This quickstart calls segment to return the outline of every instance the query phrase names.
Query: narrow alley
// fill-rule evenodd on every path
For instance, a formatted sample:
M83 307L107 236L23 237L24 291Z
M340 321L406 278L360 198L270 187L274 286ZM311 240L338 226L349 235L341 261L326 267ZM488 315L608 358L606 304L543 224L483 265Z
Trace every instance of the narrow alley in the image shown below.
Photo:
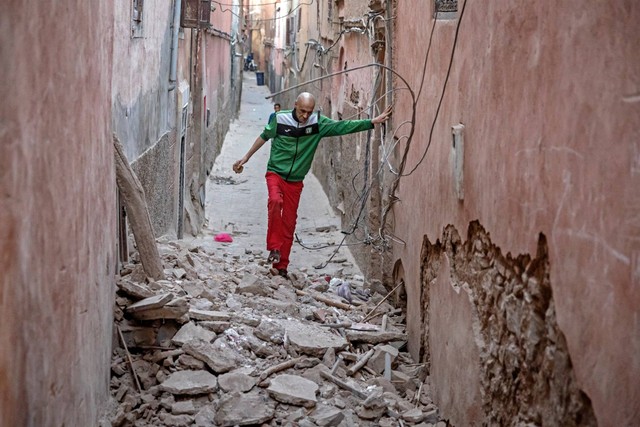
M115 328L127 347L116 346L112 363L111 393L116 405L103 426L223 426L246 425L316 426L396 426L401 425L444 426L429 395L426 369L406 352L405 315L392 305L395 299L380 284L372 286L360 274L346 245L335 254L331 243L340 241L339 224L320 185L312 175L305 180L298 232L300 239L326 248L308 251L296 244L289 280L271 272L265 260L266 186L263 179L268 149L255 158L240 176L229 169L264 125L273 105L264 99L268 92L263 86L257 86L253 75L246 73L239 117L231 126L211 174L207 189L207 222L201 235L192 239L162 241L160 248L167 279L149 283L140 263L126 265L119 278ZM220 233L231 235L233 242L215 242Z
M640 3L636 0L540 2L449 0L131 0L110 2L5 0L0 18L0 262L0 427L160 427L164 426L359 427L632 427L640 426Z

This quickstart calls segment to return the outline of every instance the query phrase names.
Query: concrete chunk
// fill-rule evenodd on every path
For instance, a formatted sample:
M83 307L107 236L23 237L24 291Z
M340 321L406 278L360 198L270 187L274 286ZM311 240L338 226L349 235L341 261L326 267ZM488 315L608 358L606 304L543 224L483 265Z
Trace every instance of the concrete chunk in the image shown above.
M120 280L117 284L119 289L124 293L136 299L140 299L149 298L154 296L154 292L146 286L126 280Z
M326 328L324 328L310 324L302 323L298 321L280 320L279 323L284 326L291 346L296 352L322 358L329 347L337 351L344 349L348 344L346 340L342 337L334 334Z
M332 427L337 426L343 421L344 417L343 411L337 408L321 404L320 403L314 411L310 414L309 419L314 422L317 426L326 427Z
M195 324L192 322L188 322L180 329L172 339L173 344L183 346L186 342L198 339L207 342L212 342L216 337L215 333Z
M255 295L266 296L270 294L270 288L261 282L259 278L252 274L245 274L240 283L236 289L236 293L243 294L249 293Z
M312 381L296 375L283 374L272 379L269 387L267 390L270 396L281 403L289 404L297 406L313 407L317 404L316 393L318 390L318 385Z
M197 359L201 360L205 363L215 372L219 374L227 372L237 367L239 362L236 354L223 340L219 339L212 344L199 340L190 341L184 344L182 348L188 354Z
M200 371L178 371L173 373L160 385L160 389L173 394L184 395L194 395L211 393L217 390L217 382L216 377L207 371L202 370Z
M395 347L388 345L383 345L375 348L375 351L373 355L367 363L368 367L377 373L382 373L385 369L385 355L389 354L391 358L391 362L393 362L399 353Z
M235 371L220 375L218 378L219 385L222 390L226 392L248 392L256 385L257 379L241 372Z
M163 307L152 309L146 309L142 311L136 311L132 313L133 317L139 320L171 319L179 319L187 313L189 308L185 298L177 298L167 302Z
M218 311L202 310L194 308L190 308L189 313L190 318L195 320L206 321L229 321L231 317L229 313Z
M272 401L257 394L247 394L233 393L223 396L220 400L215 418L216 423L224 427L252 425L265 423L271 420L275 415L275 406Z
M165 293L163 294L157 295L146 298L131 305L126 309L127 312L134 313L142 311L160 308L164 306L173 299L173 294L169 293Z
M264 341L272 342L276 344L282 344L284 339L285 328L279 323L275 321L271 320L265 319L256 327L254 331L254 335Z

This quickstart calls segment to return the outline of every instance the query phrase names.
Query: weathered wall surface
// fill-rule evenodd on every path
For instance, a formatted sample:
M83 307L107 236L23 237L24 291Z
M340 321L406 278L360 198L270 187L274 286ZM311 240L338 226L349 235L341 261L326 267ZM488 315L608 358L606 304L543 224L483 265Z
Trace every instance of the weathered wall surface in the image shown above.
M0 115L0 257L3 269L0 279L0 419L3 426L95 426L98 414L108 397L116 237L115 178L111 132L111 95L113 6L110 2L93 3L64 0L48 3L11 0L3 3L0 19L0 69L2 73Z
M394 256L403 262L407 292L411 353L433 363L436 349L446 348L445 338L455 332L457 313L449 311L446 304L428 304L433 297L446 295L433 283L469 284L469 290L443 300L460 308L471 304L483 343L470 338L455 348L479 353L476 383L451 381L453 390L481 387L494 402L474 400L482 406L484 419L504 422L548 420L564 425L589 425L589 400L599 426L636 425L640 417L640 323L637 312L640 305L639 243L640 181L640 111L638 70L640 66L640 8L635 1L589 4L570 0L550 9L542 3L499 1L488 4L466 3L444 98L430 139L433 121L443 89L459 20L433 21L431 4L420 9L407 2L397 2L394 65L417 92L425 76L405 174L418 167L412 175L402 178L393 213L394 233L407 244L394 244ZM491 247L535 261L540 233L546 235L548 282L537 280L544 297L538 302L524 273L531 267L514 255L506 265L506 277L494 255L485 257L486 266L475 267L472 250L447 254L452 265L450 275L434 283L424 270L436 271L437 257L423 257L423 238L432 243L448 225L463 231L475 219L491 234ZM451 126L464 123L464 201L458 199L455 188ZM410 98L398 96L394 114L395 123L411 118ZM446 331L426 337L424 326L438 324ZM447 370L433 368L433 381L443 381ZM433 38L426 70L422 68L432 28ZM537 388L534 378L548 384L546 390ZM399 143L395 165L407 143ZM470 269L484 269L468 277L462 274ZM439 390L440 400L452 390ZM440 244L450 245L447 235ZM409 131L396 134L400 139Z
M210 14L211 26L208 30L187 30L191 35L191 60L193 67L191 94L192 112L187 138L189 143L186 149L185 188L185 232L194 235L200 231L204 222L205 188L207 178L220 148L231 121L238 112L242 86L241 81L240 61L235 57L235 48L239 26L239 7L228 6L231 10L224 11L218 8Z
M113 129L123 143L127 157L141 178L155 234L160 235L176 231L177 221L178 161L176 141L176 90L170 90L170 75L173 9L172 1L145 0L141 23L136 24L130 2L118 2L115 7L114 45L113 52L112 113Z

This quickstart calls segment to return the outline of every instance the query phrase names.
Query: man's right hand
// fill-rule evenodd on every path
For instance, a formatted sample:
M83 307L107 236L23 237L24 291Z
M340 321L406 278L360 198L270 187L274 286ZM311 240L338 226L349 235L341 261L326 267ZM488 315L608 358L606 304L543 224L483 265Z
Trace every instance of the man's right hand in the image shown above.
M242 159L237 161L233 164L233 171L238 174L242 173L244 168L243 164L246 162Z

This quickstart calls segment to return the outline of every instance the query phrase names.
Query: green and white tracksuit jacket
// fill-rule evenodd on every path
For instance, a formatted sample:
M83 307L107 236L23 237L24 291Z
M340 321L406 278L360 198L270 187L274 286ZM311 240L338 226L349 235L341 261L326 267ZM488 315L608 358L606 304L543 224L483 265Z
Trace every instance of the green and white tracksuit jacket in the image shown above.
M260 136L265 141L272 139L270 155L267 170L277 174L287 181L301 182L310 169L318 144L323 137L338 136L367 130L375 128L370 120L355 120L335 121L317 112L310 116L306 124L301 125L298 121L294 110L279 111L267 125Z

